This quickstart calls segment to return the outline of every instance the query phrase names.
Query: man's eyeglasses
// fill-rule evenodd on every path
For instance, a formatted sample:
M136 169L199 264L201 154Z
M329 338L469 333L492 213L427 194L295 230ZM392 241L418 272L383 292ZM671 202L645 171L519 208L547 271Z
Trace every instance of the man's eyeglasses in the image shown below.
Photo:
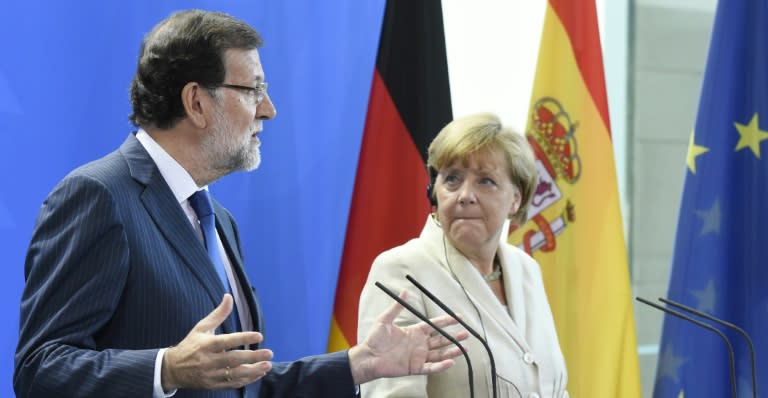
M264 100L267 94L267 90L268 86L267 82L260 82L254 87L241 85L222 83L215 86L233 89L243 91L247 93L249 97L255 105L260 105Z

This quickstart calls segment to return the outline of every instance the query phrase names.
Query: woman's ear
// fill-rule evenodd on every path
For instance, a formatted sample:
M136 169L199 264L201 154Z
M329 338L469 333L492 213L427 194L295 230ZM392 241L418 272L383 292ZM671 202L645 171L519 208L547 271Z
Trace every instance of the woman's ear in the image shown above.
M522 199L520 191L515 185L514 188L513 198L508 216L510 219L514 217L517 213L520 208Z

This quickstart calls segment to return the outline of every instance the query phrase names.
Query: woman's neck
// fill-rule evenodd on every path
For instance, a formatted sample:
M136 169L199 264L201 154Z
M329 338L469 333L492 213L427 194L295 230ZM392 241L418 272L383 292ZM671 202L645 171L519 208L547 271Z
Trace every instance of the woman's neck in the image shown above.
M482 275L487 275L493 272L497 248L490 248L480 251L465 251L458 247L457 248Z

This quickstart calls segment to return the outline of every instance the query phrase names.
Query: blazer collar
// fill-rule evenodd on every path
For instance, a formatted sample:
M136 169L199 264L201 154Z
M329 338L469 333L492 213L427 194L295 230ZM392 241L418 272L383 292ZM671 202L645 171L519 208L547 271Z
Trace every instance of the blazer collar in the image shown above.
M525 320L524 310L517 307L523 304L520 282L522 277L520 268L507 263L502 246L498 249L497 254L500 258L505 286L506 298L509 311L501 304L480 273L463 254L456 249L445 236L444 232L438 222L430 216L422 233L422 237L433 246L430 251L443 254L443 261L440 261L450 274L454 275L457 281L466 292L469 298L477 307L482 307L491 317L493 321L501 325L503 330L521 346L526 351L530 350L526 341L524 333L525 327Z

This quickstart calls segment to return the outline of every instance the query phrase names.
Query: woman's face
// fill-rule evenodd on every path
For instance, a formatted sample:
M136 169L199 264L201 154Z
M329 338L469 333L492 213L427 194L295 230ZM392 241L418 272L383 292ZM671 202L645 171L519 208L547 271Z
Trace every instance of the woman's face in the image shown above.
M466 159L457 161L440 170L435 185L438 219L450 242L465 255L470 255L479 250L495 252L498 247L501 230L506 219L517 211L521 202L519 190L511 181L502 149L490 148L471 153Z

